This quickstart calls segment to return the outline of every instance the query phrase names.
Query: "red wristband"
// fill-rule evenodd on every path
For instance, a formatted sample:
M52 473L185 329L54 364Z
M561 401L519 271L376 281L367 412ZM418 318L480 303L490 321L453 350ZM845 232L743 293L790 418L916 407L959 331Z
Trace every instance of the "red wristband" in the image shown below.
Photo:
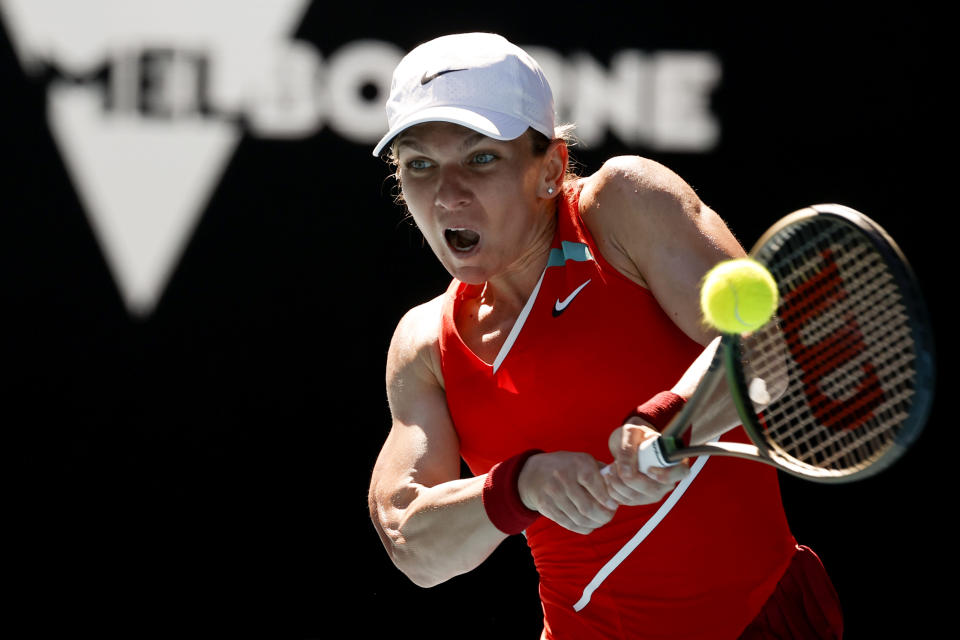
M659 431L663 430L683 407L687 401L682 397L670 391L664 391L657 394L639 406L627 416L626 420L636 416L642 418Z
M539 450L528 450L505 460L495 465L488 471L482 492L483 505L490 520L499 530L510 535L522 532L540 516L539 512L528 509L522 502L518 489L518 478L524 464L530 456L543 452Z

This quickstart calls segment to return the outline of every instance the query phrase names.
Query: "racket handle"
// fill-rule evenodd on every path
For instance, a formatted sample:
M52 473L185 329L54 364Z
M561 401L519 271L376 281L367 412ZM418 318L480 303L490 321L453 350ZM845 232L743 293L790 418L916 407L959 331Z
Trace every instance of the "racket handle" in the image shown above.
M638 466L640 471L644 473L651 467L658 467L663 468L675 466L679 462L670 462L665 456L661 444L661 439L658 437L644 441L638 449Z
M672 462L666 459L662 450L659 437L644 441L638 449L638 467L641 472L645 474L648 469L652 467L659 467L664 468L677 465L680 462ZM601 469L601 475L608 476L613 472L611 464Z

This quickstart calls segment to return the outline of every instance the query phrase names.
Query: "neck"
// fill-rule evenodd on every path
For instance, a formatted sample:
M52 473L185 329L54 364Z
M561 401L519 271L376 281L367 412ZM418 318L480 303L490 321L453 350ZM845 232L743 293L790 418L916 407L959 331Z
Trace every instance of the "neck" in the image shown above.
M547 264L557 224L556 210L545 214L542 219L546 222L537 232L529 250L522 255L510 269L492 278L484 283L481 298L482 304L513 311L519 313L532 293Z

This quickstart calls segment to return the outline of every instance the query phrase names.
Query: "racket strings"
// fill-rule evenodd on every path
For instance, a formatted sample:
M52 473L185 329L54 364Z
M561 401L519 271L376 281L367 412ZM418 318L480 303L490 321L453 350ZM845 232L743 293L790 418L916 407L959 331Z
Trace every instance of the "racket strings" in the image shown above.
M895 444L898 427L909 417L916 354L911 324L896 279L874 246L851 227L828 220L817 219L791 227L765 245L755 257L768 266L780 285L781 301L777 321L741 341L747 374L761 378L776 390L772 404L758 408L769 453L807 469L812 474L846 474L865 467Z

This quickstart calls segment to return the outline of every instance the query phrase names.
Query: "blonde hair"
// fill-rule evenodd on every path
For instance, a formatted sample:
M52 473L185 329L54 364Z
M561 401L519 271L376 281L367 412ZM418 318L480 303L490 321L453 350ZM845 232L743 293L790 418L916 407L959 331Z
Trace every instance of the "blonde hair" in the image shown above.
M546 153L552 143L558 141L563 142L569 148L576 145L578 141L573 132L575 125L570 124L556 126L554 138L552 140L542 133L531 128L526 131L527 135L532 139L534 154L540 156ZM564 178L565 183L579 178L579 176L573 168L574 162L573 158L568 154L568 160Z

